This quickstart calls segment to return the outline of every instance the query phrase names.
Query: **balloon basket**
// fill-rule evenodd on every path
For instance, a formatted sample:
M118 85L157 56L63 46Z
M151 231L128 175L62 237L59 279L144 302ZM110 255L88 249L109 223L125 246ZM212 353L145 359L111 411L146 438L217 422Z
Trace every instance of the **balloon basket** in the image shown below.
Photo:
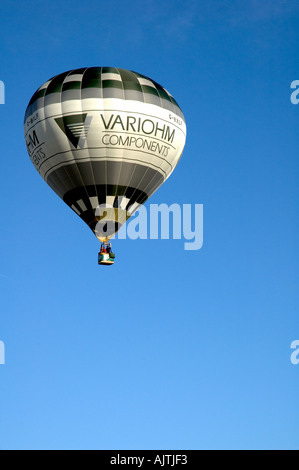
M100 252L98 256L98 264L101 265L113 265L114 263L115 257L114 253L104 253Z

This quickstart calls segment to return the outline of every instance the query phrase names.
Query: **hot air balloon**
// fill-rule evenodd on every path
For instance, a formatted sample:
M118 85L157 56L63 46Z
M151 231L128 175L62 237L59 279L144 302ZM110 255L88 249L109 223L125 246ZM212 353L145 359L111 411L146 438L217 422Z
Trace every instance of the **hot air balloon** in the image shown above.
M26 110L24 122L24 132L28 153L35 168L46 182L93 231L102 244L102 249L99 255L99 264L113 264L114 256L108 245L109 241L134 212L151 196L172 173L182 155L186 138L186 127L183 113L172 95L152 79L138 73L123 69L110 67L89 67L69 71L58 75L44 83L33 95Z

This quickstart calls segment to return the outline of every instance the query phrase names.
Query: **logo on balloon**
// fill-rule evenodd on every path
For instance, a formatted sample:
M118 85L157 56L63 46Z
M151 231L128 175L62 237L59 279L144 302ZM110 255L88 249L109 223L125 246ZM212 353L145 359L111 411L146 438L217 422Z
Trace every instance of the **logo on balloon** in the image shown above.
M92 118L92 116L87 117L87 113L79 114L63 116L64 117L55 118L56 122L60 128L62 130L75 148L81 147L80 148L84 146Z

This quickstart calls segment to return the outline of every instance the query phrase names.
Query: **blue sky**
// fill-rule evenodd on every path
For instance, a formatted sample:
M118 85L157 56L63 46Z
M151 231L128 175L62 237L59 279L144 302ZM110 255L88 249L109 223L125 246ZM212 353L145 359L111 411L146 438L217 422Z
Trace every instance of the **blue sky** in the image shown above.
M6 85L6 104L0 106L2 152L1 156L0 339L5 345L5 365L0 365L0 449L298 449L298 406L299 366L291 365L291 342L299 338L298 303L298 131L299 107L290 103L291 82L298 79L299 6L296 0L200 1L94 1L21 1L1 3L1 79ZM182 240L120 240L113 242L118 262L110 269L97 267L98 242L89 229L42 181L28 158L23 136L23 115L34 90L51 77L66 70L88 66L113 66L131 69L150 77L173 93L187 118L187 142L183 156L172 176L147 203L204 204L204 245L200 251L184 251Z

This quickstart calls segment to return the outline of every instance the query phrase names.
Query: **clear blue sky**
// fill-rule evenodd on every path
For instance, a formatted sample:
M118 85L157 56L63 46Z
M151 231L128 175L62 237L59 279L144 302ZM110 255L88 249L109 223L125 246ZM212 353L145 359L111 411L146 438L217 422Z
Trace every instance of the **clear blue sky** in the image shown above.
M299 448L298 403L299 367L290 363L290 343L299 338L298 303L298 137L299 107L291 104L290 82L298 80L299 10L298 0L168 1L140 0L128 1L4 1L1 5L1 79L6 85L6 105L0 105L1 133L1 154L0 339L5 343L6 365L0 365L0 449L190 449ZM114 66L134 70L155 79L175 96L185 115L188 133L185 151L176 171L148 203L204 204L204 247L198 251L184 251L182 240L120 240L113 243L118 262L111 268L97 267L98 242L90 230L44 183L29 160L23 136L23 116L30 97L45 80L66 70L88 66Z

